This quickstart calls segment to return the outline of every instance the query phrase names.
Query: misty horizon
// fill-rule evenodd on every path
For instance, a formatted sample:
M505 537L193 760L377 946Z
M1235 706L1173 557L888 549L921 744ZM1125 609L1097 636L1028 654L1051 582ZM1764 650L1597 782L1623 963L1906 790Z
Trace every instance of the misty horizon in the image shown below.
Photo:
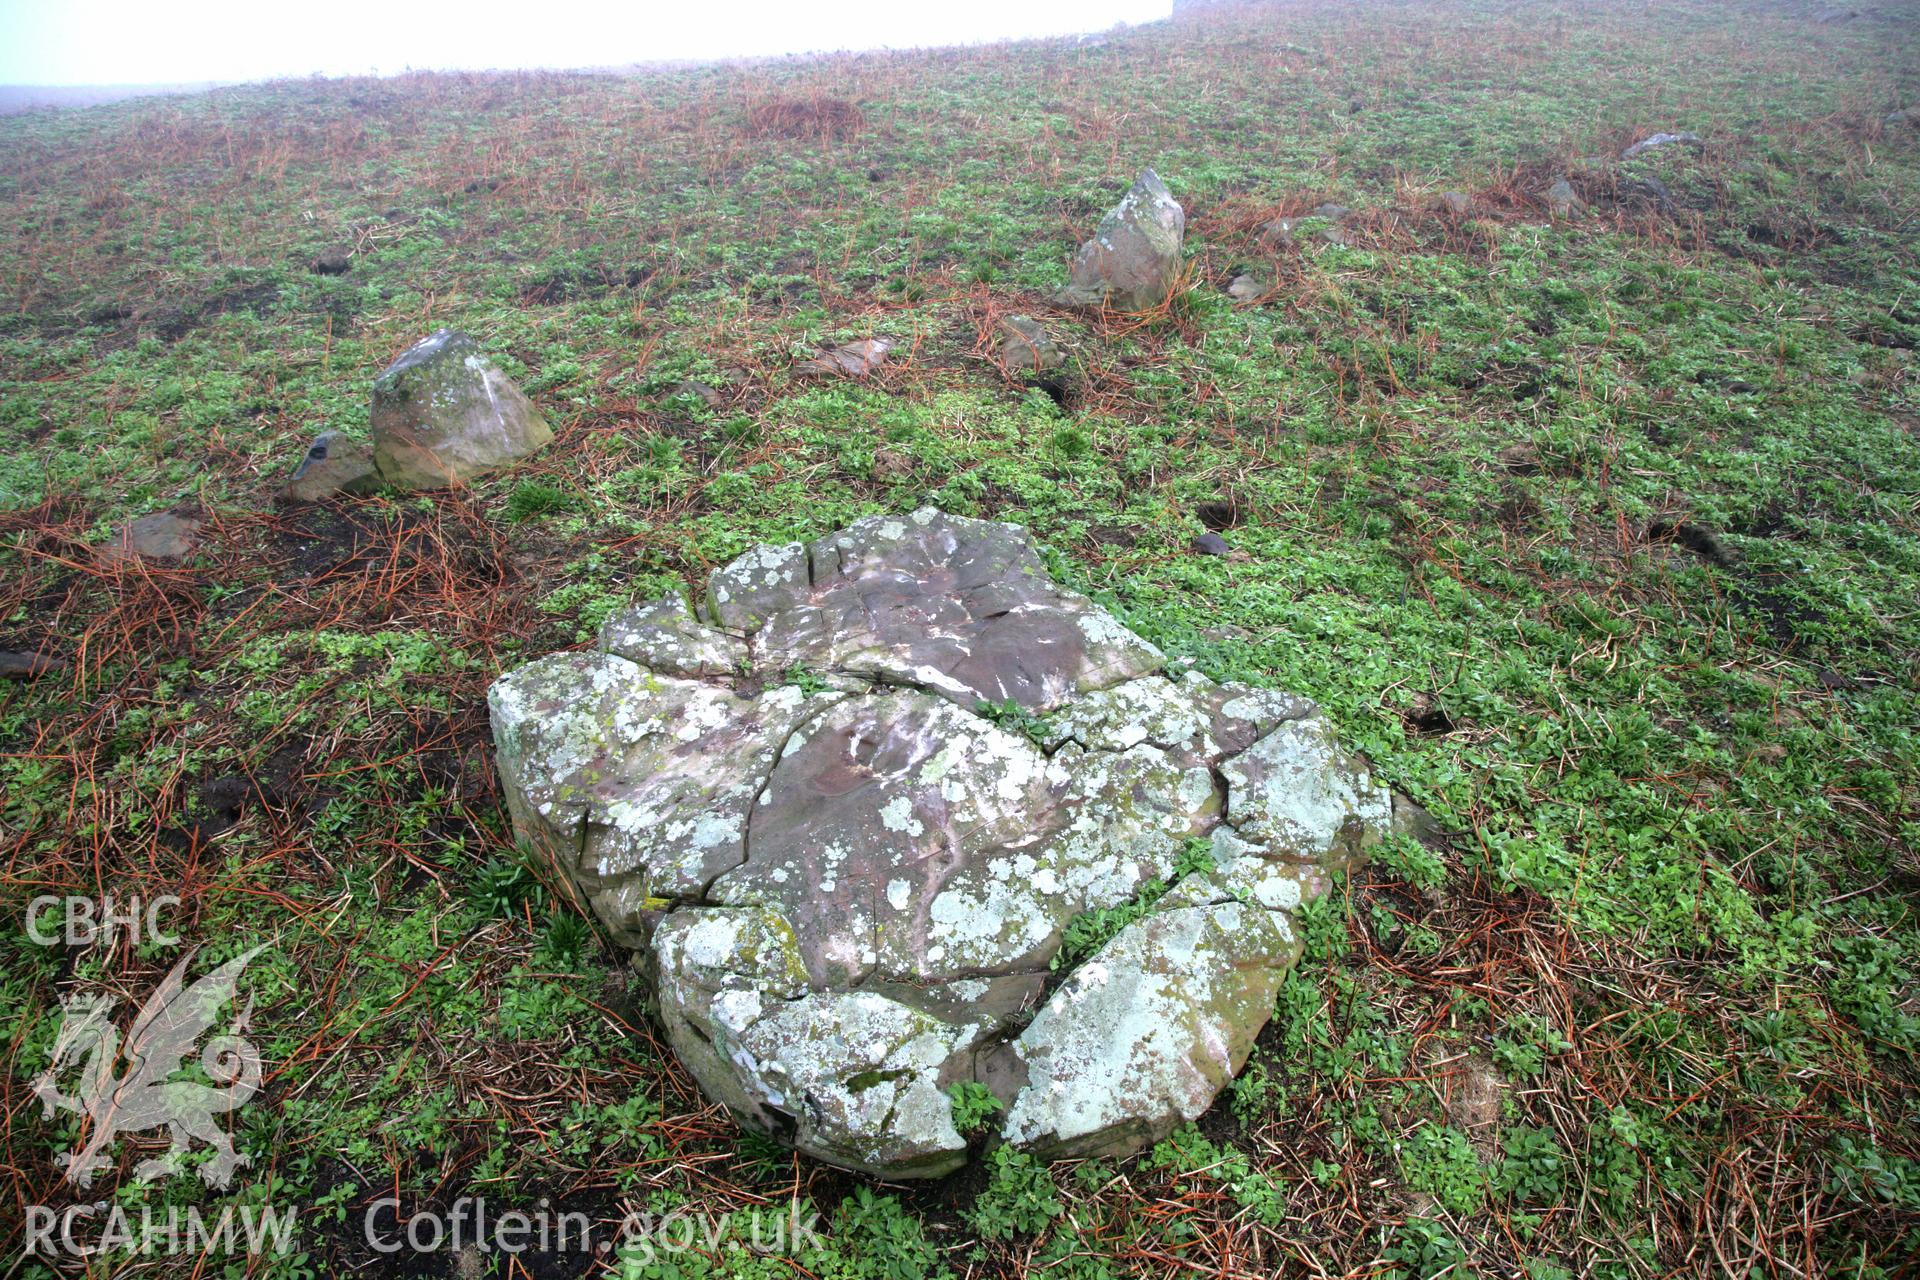
M1093 33L1170 17L1172 0L1073 0L1041 6L986 0L961 12L908 11L872 0L849 0L835 5L828 21L814 11L747 0L717 0L694 13L646 11L607 12L587 0L555 0L544 8L538 29L524 29L525 8L482 2L463 7L457 25L440 8L399 10L361 0L342 0L320 22L231 0L205 0L164 10L123 0L78 0L73 4L0 10L0 87L45 92L52 103L77 91L181 91L276 79L394 75L422 71L592 70L665 63L698 63L822 53L959 46Z

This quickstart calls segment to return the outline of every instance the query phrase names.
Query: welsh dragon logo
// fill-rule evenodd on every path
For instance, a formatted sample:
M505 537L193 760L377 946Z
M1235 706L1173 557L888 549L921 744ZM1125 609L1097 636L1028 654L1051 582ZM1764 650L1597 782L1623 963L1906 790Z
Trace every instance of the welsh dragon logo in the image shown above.
M195 1139L212 1147L215 1155L198 1170L209 1187L226 1188L235 1168L249 1163L214 1119L217 1114L235 1110L251 1098L261 1083L260 1056L244 1035L252 1010L251 998L226 1029L198 1051L199 1065L214 1085L174 1077L183 1073L200 1037L217 1025L219 1011L235 997L238 976L263 947L256 947L187 986L184 977L197 948L182 957L141 1008L122 1042L111 1015L118 1000L93 994L75 994L63 1000L63 1017L47 1070L31 1085L49 1118L60 1108L82 1115L88 1122L84 1147L57 1160L67 1182L84 1189L109 1161L106 1153L118 1136L168 1127L170 1150L135 1166L138 1183L178 1172ZM77 1093L61 1093L59 1080L78 1067Z

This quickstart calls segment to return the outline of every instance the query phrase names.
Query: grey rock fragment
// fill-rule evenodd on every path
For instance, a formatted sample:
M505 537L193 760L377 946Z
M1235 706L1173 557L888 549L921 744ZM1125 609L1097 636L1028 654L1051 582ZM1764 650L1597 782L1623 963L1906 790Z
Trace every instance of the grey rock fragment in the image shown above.
M865 377L877 371L886 360L893 344L885 339L864 339L824 350L801 365L802 372L818 375L842 376L856 378Z
M1271 285L1251 275L1243 274L1235 277L1228 286L1226 293L1236 301L1243 302L1254 302L1271 292Z
M1570 182L1564 177L1559 177L1540 194L1553 216L1558 219L1571 219L1577 217L1587 209L1586 201L1577 193Z
M314 502L338 494L360 495L375 492L381 483L370 448L337 431L320 433L306 451L299 465L283 491L283 497L300 502Z
M103 563L126 563L144 560L178 563L198 548L203 521L170 513L155 513L137 518L117 530L110 541L96 552Z
M1690 131L1669 132L1657 132L1631 145L1622 151L1620 156L1622 160L1631 159L1652 150L1676 144L1704 147L1704 141L1699 135Z
M1003 338L1000 350L1001 363L1012 373L1025 372L1038 373L1058 368L1065 363L1065 355L1039 322L1025 315L1004 316L999 324Z

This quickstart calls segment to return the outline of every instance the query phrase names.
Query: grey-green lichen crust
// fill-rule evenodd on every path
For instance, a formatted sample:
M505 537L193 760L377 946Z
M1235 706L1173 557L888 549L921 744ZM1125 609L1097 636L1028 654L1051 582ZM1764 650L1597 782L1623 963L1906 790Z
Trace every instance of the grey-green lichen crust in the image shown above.
M940 1175L968 1158L945 1090L977 1080L1004 1103L1002 1138L1047 1155L1127 1152L1199 1114L1241 1066L1298 951L1292 914L1390 827L1391 799L1360 760L1343 753L1314 705L1294 695L1167 673L1162 655L1088 600L1051 582L1024 528L924 511L866 519L812 544L757 548L713 573L698 612L670 597L611 619L596 652L553 655L503 676L489 692L498 763L516 830L570 874L612 933L647 957L668 1042L705 1090L749 1125L830 1163L894 1178ZM1172 885L1149 910L1063 976L1052 969L1076 915L1136 900L1148 884ZM1011 702L1038 719L1028 734L982 712ZM1210 841L1213 869L1177 874L1192 840ZM813 679L769 684L765 674L800 667Z
M1057 297L1062 304L1077 306L1105 306L1127 311L1144 311L1165 305L1181 278L1185 213L1153 170L1144 170L1120 202L1105 214L1093 237L1082 244L1071 266L1069 283Z
M461 483L530 455L554 440L551 429L523 392L492 363L470 337L453 330L439 330L409 349L374 381L370 418L373 440L372 462L384 483L410 489L432 489Z

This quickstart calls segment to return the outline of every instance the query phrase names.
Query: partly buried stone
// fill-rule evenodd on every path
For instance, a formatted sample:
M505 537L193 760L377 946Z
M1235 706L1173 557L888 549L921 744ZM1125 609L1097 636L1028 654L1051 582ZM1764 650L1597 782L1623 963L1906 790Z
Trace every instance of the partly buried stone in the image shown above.
M1663 181L1651 175L1623 179L1617 184L1615 194L1618 205L1630 211L1653 214L1669 218L1674 217L1677 210L1671 191Z
M1632 144L1620 153L1620 160L1631 159L1652 150L1678 144L1699 148L1704 146L1704 140L1696 133L1684 130L1676 132L1657 132Z
M709 383L702 381L689 379L679 381L673 385L671 395L693 397L709 409L718 411L724 408L727 402L725 394Z
M177 562L186 558L198 547L203 521L170 513L155 513L137 518L117 530L109 542L98 550L98 556L104 563L123 563L144 560Z
M1026 315L1012 315L1001 318L1000 327L1003 339L1000 350L1000 359L1009 372L1042 372L1060 367L1065 361L1065 355L1039 322Z
M1258 235L1261 243L1272 249L1287 248L1293 245L1299 219L1288 217L1278 217L1261 224Z
M947 1090L977 1081L1004 1104L1002 1138L1044 1155L1126 1153L1200 1114L1243 1063L1299 950L1291 914L1390 828L1391 800L1305 698L1164 671L1163 655L1086 598L1053 584L1024 529L923 511L868 518L815 542L754 549L712 574L698 612L675 596L613 618L597 652L552 655L503 676L489 692L497 759L515 829L570 875L616 938L642 951L668 1042L705 1091L749 1126L836 1165L897 1178L945 1174L969 1157ZM1144 913L1085 957L1062 949L1077 917L1134 902Z
M1230 297L1239 302L1255 302L1272 292L1272 286L1267 282L1253 275L1243 274L1233 277L1226 290Z
M28 680L67 669L68 664L62 660L39 653L0 650L0 679Z
M1569 219L1577 217L1587 208L1586 202L1575 190L1571 183L1564 177L1559 177L1540 193L1553 216L1558 219Z
M283 491L285 498L300 502L314 502L336 494L362 494L374 492L382 482L374 464L372 450L339 432L327 431L317 436Z
M465 482L534 453L555 438L545 421L521 390L496 367L467 335L443 328L410 349L379 376L374 385L371 417L375 465L384 482L411 489L437 488Z
M1081 246L1071 266L1069 283L1059 298L1065 305L1109 307L1120 311L1146 311L1165 304L1180 279L1185 221L1184 211L1151 168L1143 171L1122 200L1104 216L1093 237Z
M883 339L865 339L824 350L801 365L803 372L818 375L832 375L858 378L867 376L879 369L892 349L892 343Z
M870 466L870 473L873 479L883 481L896 481L911 475L914 469L914 464L911 457L890 449L882 448L875 451Z

